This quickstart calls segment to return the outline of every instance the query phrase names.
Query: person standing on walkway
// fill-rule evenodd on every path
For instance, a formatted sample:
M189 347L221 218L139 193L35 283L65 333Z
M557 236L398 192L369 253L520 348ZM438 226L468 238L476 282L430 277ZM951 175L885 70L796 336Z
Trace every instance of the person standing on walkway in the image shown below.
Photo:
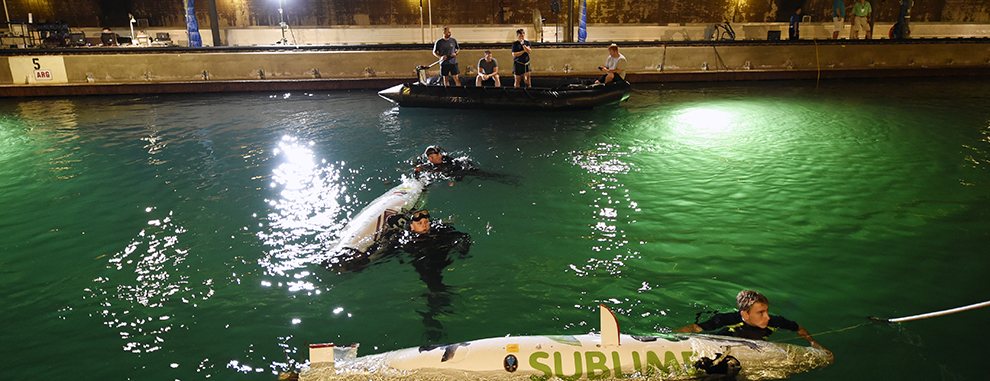
M870 0L868 2L870 5L870 14L868 17L869 29L866 33L866 39L872 39L874 24L875 19L872 16L872 12L879 9L879 8L874 1Z
M796 9L795 13L791 16L789 24L789 40L796 40L800 39L799 34L799 26L801 19L801 14L802 10L800 7Z
M840 32L843 28L844 24L845 12L845 6L843 0L834 0L833 5L833 18L834 30L832 35L832 39L838 39Z
M443 38L437 40L434 46L433 51L434 56L440 59L441 71L444 86L448 86L448 82L447 75L452 76L456 86L461 86L459 79L459 71L457 63L456 56L459 51L459 47L456 39L452 38L450 28L444 25L443 32Z
M852 9L853 17L854 15L853 23L850 34L850 39L858 39L858 30L864 30L867 38L870 38L869 31L869 19L871 16L872 11L871 6L866 0L858 0L854 5Z

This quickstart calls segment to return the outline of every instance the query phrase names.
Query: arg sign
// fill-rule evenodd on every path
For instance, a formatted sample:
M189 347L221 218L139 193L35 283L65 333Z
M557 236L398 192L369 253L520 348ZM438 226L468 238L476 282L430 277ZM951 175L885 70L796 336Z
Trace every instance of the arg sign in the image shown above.
M36 57L20 56L18 57L9 57L9 65L12 77L14 83L33 84L68 83L63 57L59 56L40 56Z

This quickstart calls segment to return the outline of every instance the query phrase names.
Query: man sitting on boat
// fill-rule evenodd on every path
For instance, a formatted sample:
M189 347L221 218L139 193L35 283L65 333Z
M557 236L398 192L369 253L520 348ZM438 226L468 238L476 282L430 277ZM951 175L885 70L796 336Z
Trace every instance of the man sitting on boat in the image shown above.
M623 55L619 53L617 45L613 43L608 47L609 55L606 59L605 66L599 66L599 70L605 73L595 84L615 82L620 81L624 81L625 70L626 66L626 59Z
M485 50L483 58L478 61L478 73L476 81L476 86L501 86L498 70L498 62L493 58L490 50Z

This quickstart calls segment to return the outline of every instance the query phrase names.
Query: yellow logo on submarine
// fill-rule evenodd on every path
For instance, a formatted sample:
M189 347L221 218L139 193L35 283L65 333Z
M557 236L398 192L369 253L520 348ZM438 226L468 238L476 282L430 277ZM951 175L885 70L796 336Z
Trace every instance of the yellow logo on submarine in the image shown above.
M676 354L671 351L666 351L662 360L657 352L647 351L644 360L639 352L631 352L631 358L620 359L623 355L614 351L609 354L599 351L573 352L573 361L565 360L561 352L555 352L551 353L539 351L530 355L529 362L530 367L543 373L542 378L558 377L564 380L575 380L586 374L589 379L593 380L628 377L623 372L622 362L631 360L634 371L649 374L654 369L681 375L693 375L695 368L686 366L694 352L686 351L679 353L684 361L679 361Z

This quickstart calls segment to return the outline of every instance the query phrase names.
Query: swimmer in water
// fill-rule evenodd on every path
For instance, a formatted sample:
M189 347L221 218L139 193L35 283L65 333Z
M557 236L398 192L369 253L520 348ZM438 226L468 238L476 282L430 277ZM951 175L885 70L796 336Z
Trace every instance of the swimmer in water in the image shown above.
M462 180L465 175L478 169L466 158L460 158L456 159L446 154L440 146L434 145L430 145L425 151L423 155L426 160L417 165L415 169L416 176L422 180L428 181L439 179L446 179L458 181Z
M461 181L468 177L477 178L483 180L493 180L504 184L518 186L521 177L516 175L492 173L479 170L467 157L455 158L446 154L442 148L436 145L432 145L427 148L419 161L415 166L414 177L428 184L435 181L450 181L449 185L453 185L455 181Z
M807 340L812 347L823 350L834 360L834 355L817 343L807 331L795 322L779 316L769 314L769 300L762 294L753 290L743 290L736 296L738 311L729 313L721 313L704 322L689 325L676 330L677 333L696 333L715 330L721 328L715 335L739 337L754 340L766 340L772 333L781 328L793 331L803 338Z
M443 271L454 262L454 257L465 258L473 242L469 234L457 231L452 226L431 218L428 210L419 210L404 216L390 216L389 226L402 228L391 228L395 234L379 249L387 255L398 255L404 252L411 258L410 263L426 286L428 291L424 295L427 309L419 312L422 316L426 330L424 334L429 341L436 343L443 342L445 331L437 317L451 313L450 308L452 295L448 286L443 283Z
M394 248L400 248L414 255L416 260L422 259L442 251L444 255L451 251L455 251L462 255L466 254L472 242L469 234L460 232L449 225L437 220L431 220L429 212L425 209L415 211L406 215L398 214L391 216L387 219L387 224L392 235L383 246L390 246ZM381 247L387 250L389 247Z

